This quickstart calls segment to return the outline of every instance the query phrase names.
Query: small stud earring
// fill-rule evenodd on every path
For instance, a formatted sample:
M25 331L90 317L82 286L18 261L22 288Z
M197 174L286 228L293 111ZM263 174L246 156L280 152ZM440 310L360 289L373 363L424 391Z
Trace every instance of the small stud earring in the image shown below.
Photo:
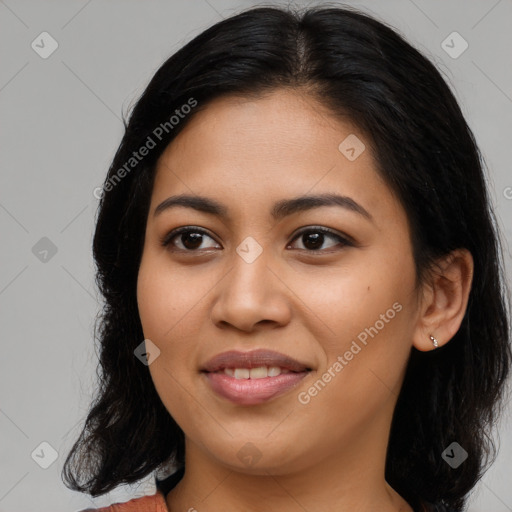
M438 341L434 336L430 335L430 338L433 344L434 348L434 349L438 348L439 344L438 346Z

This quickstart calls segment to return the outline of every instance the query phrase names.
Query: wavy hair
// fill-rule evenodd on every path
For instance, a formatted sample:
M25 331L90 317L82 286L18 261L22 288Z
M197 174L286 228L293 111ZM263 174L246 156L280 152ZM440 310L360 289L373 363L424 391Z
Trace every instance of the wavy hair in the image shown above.
M490 433L500 413L511 361L508 296L505 284L499 233L487 191L483 162L473 135L452 92L436 67L391 27L357 10L326 5L301 11L271 7L249 8L206 29L171 56L158 70L125 121L125 133L108 172L98 208L93 244L97 286L105 300L93 333L99 344L99 385L81 433L67 457L61 474L67 487L96 496L105 493L123 483L134 483L170 461L184 465L184 434L161 402L147 368L133 354L144 338L137 305L136 286L157 159L196 112L208 107L208 101L229 94L258 98L279 88L301 89L322 104L333 115L351 119L367 137L376 158L378 171L404 207L410 223L418 283L425 279L436 258L458 248L468 248L474 259L474 280L462 326L449 343L433 352L420 352L413 348L392 421L386 464L386 479L409 503L440 502L459 510L497 452ZM464 463L454 470L441 457L441 452L455 440L470 454ZM185 105L194 100L198 105L172 126L168 119ZM151 138L154 146L143 159L129 160Z

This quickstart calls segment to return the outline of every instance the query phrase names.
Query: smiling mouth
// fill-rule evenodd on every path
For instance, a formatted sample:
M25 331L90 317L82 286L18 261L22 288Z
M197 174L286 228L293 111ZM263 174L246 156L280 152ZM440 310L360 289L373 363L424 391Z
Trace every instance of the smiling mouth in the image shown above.
M283 395L295 387L312 371L310 367L288 356L276 352L263 350L256 350L249 352L243 352L231 351L220 354L209 361L201 370L211 391L222 398L239 405L254 405L261 404L277 397Z

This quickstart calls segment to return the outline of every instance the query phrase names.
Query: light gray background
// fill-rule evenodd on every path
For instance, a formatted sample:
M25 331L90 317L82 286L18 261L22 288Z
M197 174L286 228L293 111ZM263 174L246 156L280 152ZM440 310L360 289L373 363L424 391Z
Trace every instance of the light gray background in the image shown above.
M103 180L123 132L121 118L165 59L183 44L215 22L259 2L235 0L146 1L54 0L0 0L0 136L2 151L0 180L0 229L1 235L0 304L3 353L0 376L0 512L74 511L91 506L101 506L155 491L150 478L137 487L124 487L96 500L68 490L60 481L61 466L86 414L95 377L96 357L91 333L99 299L94 284L91 244L97 201L92 192ZM510 244L512 211L511 139L512 127L512 0L466 1L389 0L348 2L390 23L438 65L453 88L490 168L490 190L504 231ZM471 512L512 512L511 468L512 436L510 402L500 428L501 450L496 463L476 488L470 508ZM455 60L447 54L440 44L455 30L470 44L467 50ZM58 48L47 60L40 57L30 45L45 30L58 42ZM30 456L45 441L58 451L58 459L47 469L42 469ZM58 248L44 263L31 249L45 236ZM510 255L507 248L506 261L510 269Z

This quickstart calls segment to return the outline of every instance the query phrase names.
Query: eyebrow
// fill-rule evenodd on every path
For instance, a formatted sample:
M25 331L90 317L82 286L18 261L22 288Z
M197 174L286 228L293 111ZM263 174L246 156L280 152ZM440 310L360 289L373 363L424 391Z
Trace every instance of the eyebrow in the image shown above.
M329 206L339 206L360 215L373 222L373 218L367 210L350 197L329 193L324 194L300 196L295 198L281 200L276 202L273 206L271 211L271 215L274 220L278 220L296 213L305 211L320 207ZM225 218L229 217L229 211L226 206L213 199L203 196L182 194L167 198L156 207L153 215L156 216L169 209L180 206L194 209L201 212Z

